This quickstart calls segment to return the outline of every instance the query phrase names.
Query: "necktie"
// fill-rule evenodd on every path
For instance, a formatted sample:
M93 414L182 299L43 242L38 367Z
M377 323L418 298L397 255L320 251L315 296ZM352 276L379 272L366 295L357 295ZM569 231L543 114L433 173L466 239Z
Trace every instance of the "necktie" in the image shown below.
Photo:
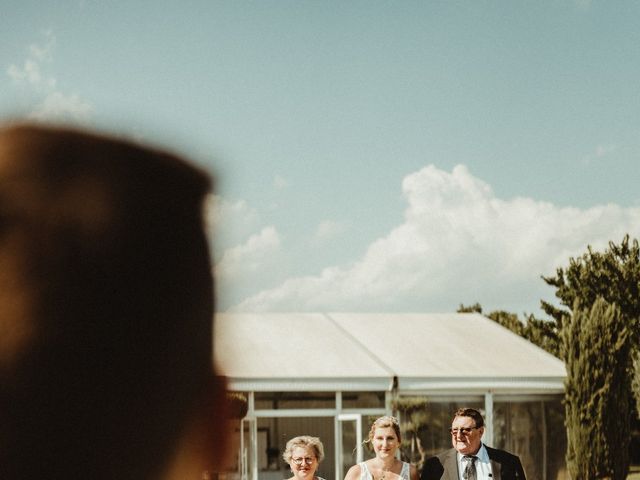
M478 457L470 455L466 455L462 458L467 462L465 469L463 473L463 478L466 480L477 480L477 475L475 463Z

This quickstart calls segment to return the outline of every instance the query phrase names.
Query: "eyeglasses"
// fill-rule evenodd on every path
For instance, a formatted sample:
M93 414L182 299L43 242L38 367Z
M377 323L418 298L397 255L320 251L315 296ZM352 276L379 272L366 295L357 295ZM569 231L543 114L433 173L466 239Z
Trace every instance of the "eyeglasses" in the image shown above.
M292 462L297 465L302 465L303 462L307 464L307 465L311 465L316 460L315 457L300 457L298 458L292 458Z
M459 434L463 436L469 436L472 431L473 430L478 428L480 427L464 427L460 428L453 428L449 430L452 436L456 436Z

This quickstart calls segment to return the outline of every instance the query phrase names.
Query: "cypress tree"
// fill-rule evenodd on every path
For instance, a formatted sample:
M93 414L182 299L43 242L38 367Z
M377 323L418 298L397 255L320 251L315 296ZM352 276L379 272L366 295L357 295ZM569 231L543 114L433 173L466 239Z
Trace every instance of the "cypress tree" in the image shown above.
M573 309L574 314L566 317L560 336L561 342L561 353L567 368L565 403L568 445L567 452L567 466L572 480L585 480L609 478L615 480L625 480L629 469L630 414L632 410L629 393L630 385L631 350L635 332L616 304L609 304L602 297L598 297L590 309L582 309L577 302Z
M640 419L640 355L638 352L634 357L633 364L632 387L633 393L635 398L636 406L636 413Z
M637 239L631 240L627 234L619 244L610 241L608 248L601 252L595 251L589 246L583 255L569 259L569 265L564 268L557 268L555 276L543 277L544 282L556 289L555 295L561 304L559 308L544 300L540 301L542 309L555 320L554 330L559 334L567 318L571 316L571 309L577 301L583 306L591 306L599 296L608 302L617 304L626 320L632 325L637 344L640 344L640 245Z

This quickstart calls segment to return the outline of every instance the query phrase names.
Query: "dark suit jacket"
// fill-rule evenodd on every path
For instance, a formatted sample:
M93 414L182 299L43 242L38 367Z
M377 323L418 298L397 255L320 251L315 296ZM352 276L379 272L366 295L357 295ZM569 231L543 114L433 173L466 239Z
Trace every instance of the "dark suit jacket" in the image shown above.
M493 480L527 480L522 466L519 457L502 450L490 448L485 445L491 464ZM456 450L452 448L426 460L421 475L421 480L459 480Z

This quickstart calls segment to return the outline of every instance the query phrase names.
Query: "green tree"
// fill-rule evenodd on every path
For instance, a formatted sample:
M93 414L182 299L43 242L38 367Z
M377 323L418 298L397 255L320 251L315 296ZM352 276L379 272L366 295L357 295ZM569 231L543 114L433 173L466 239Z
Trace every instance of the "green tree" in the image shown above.
M636 411L638 414L639 419L640 417L640 354L636 354L634 359L633 366L632 389L633 390L636 402Z
M517 314L500 310L487 313L486 317L494 321L515 333L521 336L559 358L559 346L558 333L555 329L555 322L536 318L533 314L525 315L525 319L521 320ZM478 303L467 306L461 303L458 309L458 313L478 313L482 314L482 306Z
M567 465L571 478L575 480L587 480L605 478L625 480L629 467L630 417L631 408L629 392L631 379L629 371L634 334L632 327L622 314L621 309L615 304L610 304L599 296L590 308L582 309L577 301L574 306L573 315L565 317L561 334L561 353L567 367L567 377L565 383L565 404L568 445L567 450Z
M557 268L555 276L543 277L545 282L556 289L555 295L559 300L562 307L559 308L543 300L541 302L542 309L555 320L554 331L558 333L562 330L564 323L571 314L571 309L577 300L581 305L592 305L599 296L609 303L617 304L623 317L632 326L636 340L640 339L640 247L637 239L631 240L627 234L619 245L609 241L609 248L602 252L593 251L589 245L586 253L579 257L569 259L569 266L565 268Z
M634 407L640 412L640 248L637 239L631 240L627 234L619 245L611 241L603 252L594 251L590 246L582 256L570 258L568 267L556 269L556 276L542 277L545 282L556 289L555 295L559 301L559 307L543 300L540 305L552 320L542 320L530 315L522 322L514 315L507 312L492 312L487 316L562 359L567 363L568 379L573 377L573 384L567 385L566 402L574 401L571 413L567 402L567 435L572 436L567 458L576 470L572 477L576 480L604 477L607 471L616 478L622 478L628 466L629 425L632 419ZM597 435L601 442L598 452L584 454L591 451L590 443L581 443ZM462 308L481 313L480 304ZM602 358L596 362L594 355L599 347ZM604 401L605 394L622 402ZM637 398L634 406L632 394ZM583 390L578 389L581 381Z
M631 240L627 234L619 245L609 241L609 248L602 252L593 251L590 246L581 257L569 259L569 267L557 269L555 277L543 277L546 283L556 288L556 295L562 307L557 307L543 300L541 304L544 311L554 319L551 331L546 334L546 339L552 339L554 334L557 338L571 315L571 309L577 300L582 305L592 305L599 296L609 303L615 303L620 309L621 318L630 326L634 338L632 355L638 355L638 347L640 343L640 247L637 239ZM635 396L640 413L640 379L629 386L630 390L629 394ZM628 374L640 377L640 362L636 362Z
M535 318L531 313L526 320L524 332L523 336L533 343L560 359L560 346L559 333L553 321Z
M516 314L501 310L490 312L487 317L493 320L501 325L517 334L526 338L526 332L525 334L526 327L524 322L520 320Z
M460 304L460 305L457 311L459 313L478 313L482 314L482 306L477 301L476 303L472 305L468 305Z
M611 303L616 303L621 310L621 314L632 327L636 345L640 345L640 247L637 239L631 240L627 234L620 243L609 242L608 247L604 252L596 252L589 246L586 253L576 258L570 258L568 267L556 269L556 276L542 277L545 282L556 289L555 295L559 300L560 308L542 299L541 308L550 316L552 320L540 319L528 314L522 322L515 314L502 311L495 311L485 315L556 356L560 358L560 335L564 323L571 315L571 310L575 302L579 301L581 305L592 305L599 296ZM468 306L460 305L459 312L473 312L482 313L482 308L479 303ZM634 391L640 406L640 379L634 385ZM637 374L640 378L640 361L636 363Z

